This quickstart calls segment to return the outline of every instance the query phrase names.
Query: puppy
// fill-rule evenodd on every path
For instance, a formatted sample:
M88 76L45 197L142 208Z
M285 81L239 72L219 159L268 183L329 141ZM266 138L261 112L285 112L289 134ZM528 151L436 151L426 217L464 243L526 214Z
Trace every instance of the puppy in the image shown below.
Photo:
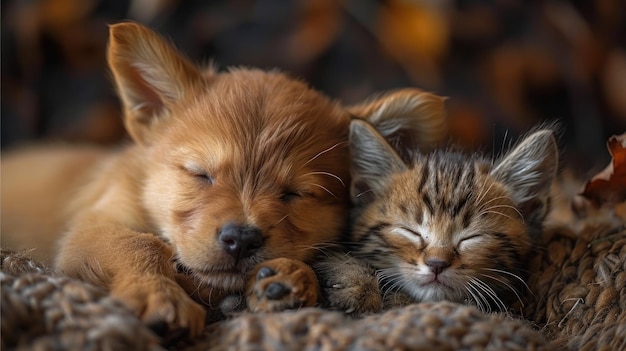
M165 322L171 328L187 328L193 336L201 332L207 311L188 296L192 290L209 287L212 305L228 293L245 291L246 275L265 261L279 257L295 261L310 262L322 244L337 242L346 222L349 203L349 163L348 134L350 118L366 118L390 141L426 144L441 138L445 130L442 98L413 89L400 90L348 109L281 73L237 68L224 72L197 68L151 30L133 22L111 25L108 61L123 105L125 126L134 143L118 151L64 147L35 148L4 155L2 162L2 224L3 244L15 247L33 247L46 252L39 244L57 241L56 232L64 232L58 243L54 261L57 270L108 289L147 323ZM177 268L193 277L192 285L177 273Z

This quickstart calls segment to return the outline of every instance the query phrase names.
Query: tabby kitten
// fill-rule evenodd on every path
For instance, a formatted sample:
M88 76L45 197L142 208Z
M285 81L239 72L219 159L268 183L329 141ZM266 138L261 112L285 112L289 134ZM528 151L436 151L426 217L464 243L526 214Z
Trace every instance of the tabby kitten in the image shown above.
M382 296L389 292L400 291L415 301L437 301L444 300L475 305L483 311L508 310L510 302L521 299L524 288L524 263L541 231L541 226L549 208L549 189L557 170L558 152L553 132L547 129L537 131L529 135L511 151L495 163L478 155L468 156L456 152L436 151L426 155L416 152L409 157L410 161L405 163L396 151L366 122L354 120L350 131L352 159L352 197L355 205L351 235L351 254L370 265L377 272Z

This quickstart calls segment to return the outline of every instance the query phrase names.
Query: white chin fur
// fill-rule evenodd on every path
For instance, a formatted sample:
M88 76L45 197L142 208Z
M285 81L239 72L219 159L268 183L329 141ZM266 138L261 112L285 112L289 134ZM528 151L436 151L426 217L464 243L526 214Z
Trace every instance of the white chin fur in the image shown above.
M415 279L404 286L405 291L412 296L418 301L423 302L435 302L444 300L454 302L462 302L466 299L466 295L464 294L462 289L455 289L450 279L445 279L443 284L434 282L432 283L426 282L433 278L430 278L424 281L416 281Z

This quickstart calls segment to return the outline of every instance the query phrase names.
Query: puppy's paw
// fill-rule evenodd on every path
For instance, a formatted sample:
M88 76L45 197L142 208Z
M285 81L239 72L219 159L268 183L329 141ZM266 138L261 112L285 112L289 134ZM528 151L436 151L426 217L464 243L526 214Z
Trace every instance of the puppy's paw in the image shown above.
M309 266L300 261L284 258L279 258L260 263L253 271L249 278L246 296L249 310L255 312L273 312L313 306L317 303L319 295L319 285L314 272Z
M187 333L191 336L196 336L200 334L204 327L206 315L205 309L191 299L184 289L173 280L163 276L140 276L138 277L125 277L114 284L112 291L112 295L119 299L135 312L140 318L158 334L163 336L174 335L181 335Z

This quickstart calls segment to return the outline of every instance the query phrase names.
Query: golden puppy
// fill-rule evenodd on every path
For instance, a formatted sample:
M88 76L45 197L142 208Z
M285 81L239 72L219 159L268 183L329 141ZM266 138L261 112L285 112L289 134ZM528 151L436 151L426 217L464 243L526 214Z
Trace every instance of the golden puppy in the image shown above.
M57 270L107 288L147 322L166 322L172 328L188 328L193 335L199 333L205 322L205 311L177 282L177 266L194 277L196 283L214 290L213 297L218 298L229 292L243 292L247 274L264 261L279 257L309 262L322 244L336 242L347 220L350 177L349 173L348 128L352 116L367 119L389 139L427 144L443 135L443 99L414 89L397 91L348 110L303 84L280 73L249 69L233 69L223 73L196 67L153 32L133 22L111 25L108 59L124 109L125 125L134 143L121 150L113 151L67 147L37 148L4 155L2 162L2 243L15 248L34 247L44 252L62 231L55 260Z

